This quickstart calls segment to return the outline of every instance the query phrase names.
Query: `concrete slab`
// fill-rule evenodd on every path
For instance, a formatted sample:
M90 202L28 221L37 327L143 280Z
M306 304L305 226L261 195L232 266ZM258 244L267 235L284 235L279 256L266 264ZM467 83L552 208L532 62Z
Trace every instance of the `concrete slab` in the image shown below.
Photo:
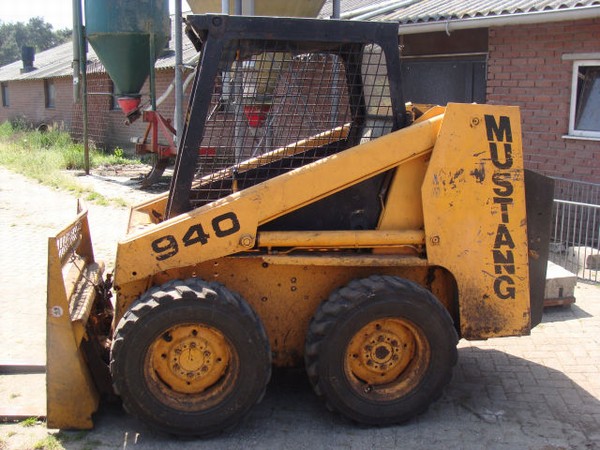
M577 276L555 263L548 261L545 289L544 304L545 307L554 306L564 306L572 304L576 301L574 294L575 288L577 281Z

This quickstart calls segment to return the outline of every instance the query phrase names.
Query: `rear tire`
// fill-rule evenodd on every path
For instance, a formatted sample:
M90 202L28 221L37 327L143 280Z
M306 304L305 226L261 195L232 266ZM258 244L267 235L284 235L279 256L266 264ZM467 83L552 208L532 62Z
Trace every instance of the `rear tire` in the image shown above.
M306 340L305 361L309 379L317 395L325 401L328 408L358 422L376 425L401 423L425 411L429 404L438 398L451 378L452 367L456 364L458 338L450 316L444 307L429 291L410 281L390 276L373 276L363 279L355 280L335 292L320 306L311 322Z
M270 347L264 327L252 309L239 295L228 290L222 285L193 278L184 281L176 280L150 290L134 303L117 325L112 346L110 368L115 391L121 396L124 407L128 412L162 431L183 435L208 435L230 428L239 422L264 395L271 372L271 358Z

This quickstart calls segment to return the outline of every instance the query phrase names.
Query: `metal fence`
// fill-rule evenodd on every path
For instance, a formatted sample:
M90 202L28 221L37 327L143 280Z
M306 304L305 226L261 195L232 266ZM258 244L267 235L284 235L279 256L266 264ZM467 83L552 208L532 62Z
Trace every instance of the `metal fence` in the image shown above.
M581 182L559 178L555 178L555 187L550 255L550 260L575 274L581 279L597 283L600 282L600 184Z

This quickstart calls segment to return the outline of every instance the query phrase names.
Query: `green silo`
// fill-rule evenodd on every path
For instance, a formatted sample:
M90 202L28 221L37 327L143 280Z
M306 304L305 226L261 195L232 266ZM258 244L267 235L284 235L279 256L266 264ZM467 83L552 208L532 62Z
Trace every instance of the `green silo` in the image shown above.
M170 36L170 24L168 0L85 0L85 22L87 38L114 83L118 95L137 97L152 68L151 63L160 55ZM153 55L151 60L151 48L153 48Z

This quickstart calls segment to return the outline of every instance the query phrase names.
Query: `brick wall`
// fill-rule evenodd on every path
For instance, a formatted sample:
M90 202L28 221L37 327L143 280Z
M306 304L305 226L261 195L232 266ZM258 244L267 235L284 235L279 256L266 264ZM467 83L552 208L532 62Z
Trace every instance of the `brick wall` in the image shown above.
M112 97L108 95L97 95L103 93L111 92L111 81L106 73L98 73L88 77L89 91L97 94L89 96L89 122L88 126L91 139L102 145L110 148L116 146L127 149L133 149L134 145L130 139L143 136L147 125L140 118L131 125L125 125L125 115L118 109L112 108ZM173 81L175 71L169 69L156 71L156 90L158 99L165 92ZM174 88L168 98L156 108L165 118L173 120L175 103ZM78 139L81 135L81 105L74 105L73 134ZM146 82L141 91L143 95L142 102L148 102L149 82ZM188 97L184 95L184 105L187 105ZM188 92L191 87L191 82L188 87Z
M580 139L566 139L562 137L568 134L572 71L573 61L562 61L562 54L600 52L600 41L591 37L600 35L600 19L582 21L562 22L549 24L527 25L493 28L489 32L489 51L487 97L488 103L516 105L521 106L526 167L550 175L591 182L600 182L600 142Z
M142 137L147 126L140 118L133 124L128 126L124 124L125 117L120 110L110 110L107 116L107 130L106 143L111 146L117 145L126 148L134 147L130 138L137 137ZM157 100L167 90L169 86L174 80L174 70L170 69L166 69L157 71L155 79ZM162 104L158 105L157 109L166 119L170 119L174 125L175 93L174 88L170 94ZM184 107L187 107L189 99L189 91L191 90L192 82L190 82L184 96ZM143 93L149 93L149 82L146 82L142 89ZM183 82L191 72L187 70L183 76ZM148 97L144 96L143 101L148 101Z
M74 103L71 77L53 78L56 92L55 107L45 108L44 79L24 81L8 81L10 106L0 108L0 123L22 116L28 123L36 126L43 123L57 126L70 132L75 139L81 139L83 134L83 115L81 103ZM120 110L112 108L111 83L107 73L88 73L88 134L91 141L100 146L112 148L117 146L131 150L134 145L130 140L134 137L142 137L147 125L140 119L130 126L124 125L125 117ZM173 80L174 70L157 70L156 81L157 98L161 96ZM173 120L175 100L173 91L158 108L165 118ZM187 106L188 96L192 83L189 83L186 95L183 103ZM141 91L146 94L149 92L149 87L147 82ZM190 72L184 74L184 80ZM145 96L143 100L147 101L149 97Z
M8 81L9 98L10 102L8 107L0 107L0 123L20 117L22 117L29 123L36 126L45 123L50 125L54 124L65 129L69 129L71 125L72 86L72 82L71 78L53 78L56 95L55 107L46 108L44 79L24 81Z
M111 91L111 84L110 80L106 74L98 73L93 74L88 74L87 80L89 93L88 98L88 136L90 141L100 146L105 146L107 135L107 115L111 109L112 100L109 94ZM71 99L70 109L71 119L71 125L70 132L74 139L81 140L83 136L83 112L82 103L73 103Z

